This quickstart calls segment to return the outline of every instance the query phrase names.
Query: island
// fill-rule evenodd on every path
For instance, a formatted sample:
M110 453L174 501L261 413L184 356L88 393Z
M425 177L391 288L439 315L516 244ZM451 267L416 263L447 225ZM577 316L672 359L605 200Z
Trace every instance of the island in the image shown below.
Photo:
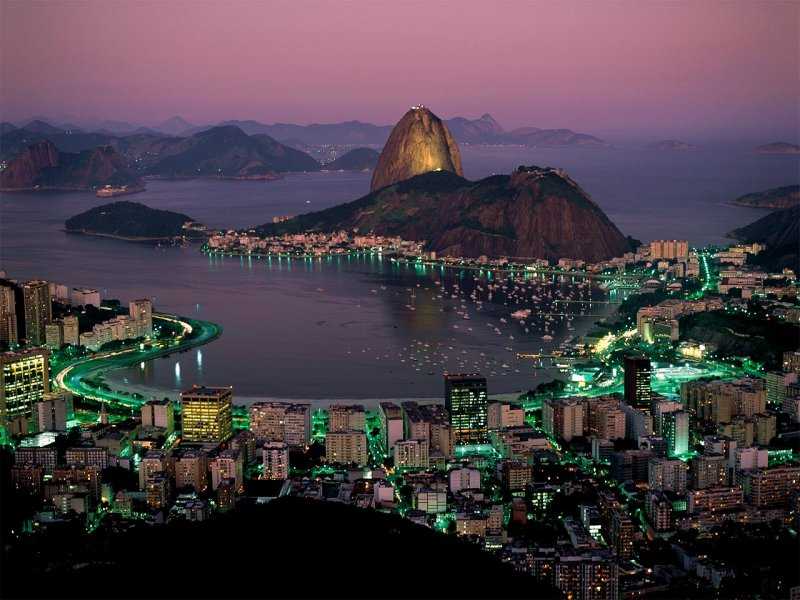
M795 155L800 154L800 145L784 142L774 142L768 144L762 145L755 148L755 152L761 154Z
M648 149L664 151L683 151L696 150L698 146L679 140L663 140L647 145Z
M733 200L732 204L739 206L743 206L755 208L776 209L783 209L792 207L800 204L800 185L791 185L773 188L764 191L747 194Z
M374 169L378 160L379 154L376 150L369 148L356 148L349 151L330 162L322 165L322 170L333 171L364 171Z
M65 221L65 230L70 233L84 234L138 242L167 242L204 236L206 228L185 214L151 208L140 203L127 201L118 201L92 208Z

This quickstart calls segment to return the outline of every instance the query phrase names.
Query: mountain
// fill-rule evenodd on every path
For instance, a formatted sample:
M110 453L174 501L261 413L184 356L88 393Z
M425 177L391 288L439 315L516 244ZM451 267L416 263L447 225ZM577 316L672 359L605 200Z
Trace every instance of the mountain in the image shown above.
M374 169L377 163L380 154L377 151L370 148L357 148L350 151L330 162L323 165L323 169L334 171L340 170L353 171L361 171Z
M761 192L747 194L735 199L732 203L736 205L759 208L778 209L790 208L800 204L800 185L792 185L782 187L769 189Z
M791 208L776 211L770 213L748 225L729 232L728 236L749 244L755 242L767 245L767 250L755 256L755 262L772 270L779 270L785 267L789 267L797 271L800 266L798 259L798 254L800 243L800 205L796 205Z
M68 232L138 239L164 239L181 235L183 223L193 220L186 215L164 210L153 209L140 203L125 201L118 201L96 207L65 220L65 227Z
M681 151L696 150L697 146L678 140L664 140L647 145L647 147L652 150L671 151Z
M105 120L100 122L97 126L92 129L95 131L100 131L118 135L122 135L131 133L137 130L140 126L123 121L109 120Z
M473 183L447 170L428 172L377 190L355 201L317 212L301 215L280 224L265 224L258 229L269 234L293 233L311 230L325 231L352 230L398 236L409 240L426 241L428 248L442 255L471 257L498 256L557 259L565 257L595 261L622 255L631 248L629 242L603 212L575 182L562 171L534 166L518 168L512 175L495 175Z
M9 122L4 122L0 123L0 134L4 134L9 133L18 129L16 126Z
M755 152L762 154L788 154L792 155L796 154L800 154L800 146L791 143L783 142L774 142L768 144L756 147Z
M379 158L372 177L371 192L375 190L429 171L449 171L463 176L459 149L446 125L426 107L414 106L406 113L392 130Z
M187 138L166 138L156 141L159 151L145 161L143 168L146 174L173 177L210 176L233 177L251 177L264 176L277 171L317 171L320 167L318 162L303 152L290 148L263 134L250 136L235 126L219 126L196 134Z
M31 132L42 134L53 134L64 133L63 129L56 127L45 121L36 119L29 122L19 129L24 129Z
M497 139L504 134L504 130L499 124L490 114L486 113L478 119L472 120L461 117L456 117L445 121L445 123L455 139L460 143L483 143L490 142Z
M189 130L194 127L193 125L182 118L178 116L175 116L153 127L157 131L171 135L179 135Z
M120 154L109 145L77 153L60 152L53 143L47 140L42 140L31 145L15 158L8 165L0 174L0 188L5 190L38 189L86 190L105 185L135 185L140 183L137 177L128 170L126 162Z

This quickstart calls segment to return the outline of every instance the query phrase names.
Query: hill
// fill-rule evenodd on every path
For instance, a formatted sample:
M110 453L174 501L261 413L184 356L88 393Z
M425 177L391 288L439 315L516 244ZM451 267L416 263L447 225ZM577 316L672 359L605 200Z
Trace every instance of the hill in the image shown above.
M123 157L111 146L103 146L77 153L60 152L51 141L43 140L32 144L8 164L0 174L0 188L7 190L89 190L106 185L141 185L139 178L129 170Z
M96 207L65 220L65 228L68 232L115 237L134 240L153 240L168 239L182 234L182 225L192 219L186 215L170 211L154 209L139 203L127 201L119 201Z
M754 262L772 270L779 270L785 267L789 267L797 271L800 266L798 259L798 254L800 243L800 204L793 207L772 212L752 223L729 233L730 237L746 243L759 242L767 245L767 250L754 257Z
M761 192L747 194L735 199L732 203L736 205L758 208L779 209L790 208L800 204L800 185L791 185L766 190Z
M786 142L774 142L768 144L762 145L755 148L755 152L762 154L789 154L791 155L800 154L800 147L799 145Z
M374 169L377 163L379 155L377 151L370 148L357 148L348 152L329 163L324 164L323 169L332 170L361 171Z
M173 521L163 526L135 525L124 531L112 532L109 517L95 534L54 531L36 545L30 544L9 550L3 567L18 576L2 578L3 597L124 598L558 598L553 589L519 573L470 542L436 532L397 516L335 503L286 496L262 505L240 503L235 510L204 522ZM132 566L154 559L153 549L165 549L165 566L149 570L146 582L120 586L120 582L130 580ZM436 576L423 576L422 567L435 570Z
M630 244L603 212L575 182L562 171L532 166L519 168L511 175L496 175L473 183L449 171L432 171L380 189L352 202L321 211L298 216L286 222L260 226L260 231L271 234L292 233L309 230L332 231L343 229L399 236L409 240L426 241L428 248L442 255L472 257L483 255L555 259L566 257L595 261L621 255L630 249Z

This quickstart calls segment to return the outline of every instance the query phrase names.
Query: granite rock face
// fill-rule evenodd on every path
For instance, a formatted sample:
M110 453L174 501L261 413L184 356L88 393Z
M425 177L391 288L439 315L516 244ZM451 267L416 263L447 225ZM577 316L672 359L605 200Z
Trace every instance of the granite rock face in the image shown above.
M460 153L455 140L445 124L427 108L421 106L410 109L394 127L382 151L372 177L371 191L375 191L387 186L430 171L447 171L463 176Z
M8 165L0 174L0 187L5 189L26 188L33 187L37 179L45 169L57 167L59 162L59 153L54 144L48 141L41 141L29 146L13 160Z

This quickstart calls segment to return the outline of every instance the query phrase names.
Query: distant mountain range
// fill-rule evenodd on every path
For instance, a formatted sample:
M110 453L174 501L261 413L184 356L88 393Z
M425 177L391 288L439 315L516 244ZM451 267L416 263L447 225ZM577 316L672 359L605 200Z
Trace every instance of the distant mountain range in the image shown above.
M318 145L382 146L386 141L393 125L376 125L355 120L337 123L301 125L286 123L267 124L253 120L228 120L216 124L194 125L177 115L158 124L148 127L123 121L100 121L90 126L78 127L50 122L40 118L33 121L16 124L4 123L2 127L9 126L33 132L57 135L68 131L74 133L97 133L115 136L124 136L136 134L156 134L187 137L205 130L220 126L236 126L249 135L265 134L283 143ZM523 127L507 131L488 113L476 119L457 117L444 121L458 143L466 144L522 145L527 146L607 146L606 142L594 136L565 129L548 129L533 127Z

